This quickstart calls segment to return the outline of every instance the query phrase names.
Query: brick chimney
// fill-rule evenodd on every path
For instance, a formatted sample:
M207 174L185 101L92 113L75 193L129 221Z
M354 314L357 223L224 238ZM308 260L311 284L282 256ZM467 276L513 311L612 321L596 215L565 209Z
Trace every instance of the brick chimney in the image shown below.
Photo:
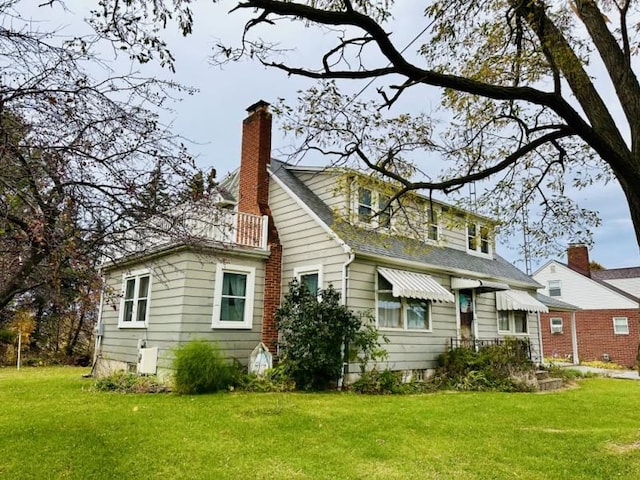
M275 311L279 307L281 298L282 246L279 241L279 236L269 206L269 178L267 170L271 157L271 144L272 120L268 102L261 100L247 108L248 115L243 122L238 206L238 211L256 215L265 215L269 217L268 246L270 253L265 265L265 275L262 328L261 339L273 355L277 354L277 342L278 334L275 322Z
M582 244L570 244L567 250L568 264L569 268L583 275L590 277L590 265L588 249L586 245Z
M267 171L267 166L270 162L271 150L271 116L268 103L261 100L247 108L248 115L243 122L238 207L239 211L256 215L267 215L269 182Z

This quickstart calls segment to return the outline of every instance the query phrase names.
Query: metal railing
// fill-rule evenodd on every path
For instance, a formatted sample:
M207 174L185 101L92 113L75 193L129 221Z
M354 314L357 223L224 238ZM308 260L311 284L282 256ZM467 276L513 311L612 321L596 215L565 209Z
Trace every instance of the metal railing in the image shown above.
M532 348L530 338L516 338L512 337L506 338L488 338L482 339L473 337L469 338L451 337L450 340L450 349L463 348L468 348L478 350L484 347L501 345L507 343L511 345L513 351L512 353L514 357L525 357L531 360L532 358Z

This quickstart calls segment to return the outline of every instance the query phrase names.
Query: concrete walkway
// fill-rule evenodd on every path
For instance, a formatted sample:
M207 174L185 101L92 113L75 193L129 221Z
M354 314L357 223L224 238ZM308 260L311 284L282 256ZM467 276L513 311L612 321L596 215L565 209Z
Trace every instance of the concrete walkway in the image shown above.
M640 380L640 376L637 370L615 370L600 368L585 366L581 365L565 364L556 364L562 368L577 370L584 373L591 372L603 376L614 378L636 380Z

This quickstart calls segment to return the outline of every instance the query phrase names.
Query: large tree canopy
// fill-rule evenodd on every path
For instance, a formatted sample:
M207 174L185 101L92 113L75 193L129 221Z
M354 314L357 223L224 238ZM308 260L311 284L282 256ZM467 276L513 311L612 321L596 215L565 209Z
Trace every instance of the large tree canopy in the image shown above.
M20 18L17 0L0 0L0 63L2 71L0 82L0 324L10 316L10 306L22 305L37 310L43 308L66 309L83 294L89 298L96 285L96 267L105 254L124 254L125 243L120 240L127 232L174 204L183 182L193 171L191 158L184 146L159 120L158 111L180 86L131 74L120 75L113 72L95 56L93 38L62 39L55 31L38 31L38 26Z
M478 204L505 221L507 229L524 222L539 246L556 238L580 239L599 221L594 213L582 209L566 195L568 190L615 178L626 195L637 239L640 244L640 86L635 73L640 13L637 0L435 0L424 2L424 30L418 37L421 45L405 51L389 27L396 6L392 0L309 0L303 1L241 0L232 9L251 12L254 18L246 24L240 46L219 46L214 58L217 63L249 57L289 74L318 79L321 84L300 95L301 104L286 111L290 116L289 127L301 136L301 150L318 150L343 160L350 159L399 183L404 190L423 189L450 192L467 183L491 179L487 193L478 197ZM160 28L173 18L186 35L191 31L193 19L188 0L174 2L150 0L127 2L103 0L93 20L99 31L131 51L139 59L146 60L159 53L164 61L169 57L166 44L157 40ZM294 20L308 27L309 38L295 37L298 43L321 38L333 33L336 42L315 59L306 57L302 64L291 64L285 50L296 45L278 45L278 38L285 38L279 26ZM427 118L392 113L405 97L423 100L434 88L441 94L441 107L451 114L447 128L432 125ZM340 92L346 82L372 79L381 84L377 100L366 102ZM424 159L438 157L452 163L438 175ZM535 205L535 216L520 216L530 205ZM424 156L415 154L421 149L429 150Z

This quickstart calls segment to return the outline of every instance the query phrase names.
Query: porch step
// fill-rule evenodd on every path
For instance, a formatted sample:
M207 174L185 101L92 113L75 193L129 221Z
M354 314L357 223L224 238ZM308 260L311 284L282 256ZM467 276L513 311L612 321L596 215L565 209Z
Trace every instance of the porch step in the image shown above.
M538 379L538 391L545 391L556 390L562 388L563 384L563 380L560 378L546 378L542 379Z
M543 380L549 378L547 370L538 370L535 372L536 378L538 381Z

